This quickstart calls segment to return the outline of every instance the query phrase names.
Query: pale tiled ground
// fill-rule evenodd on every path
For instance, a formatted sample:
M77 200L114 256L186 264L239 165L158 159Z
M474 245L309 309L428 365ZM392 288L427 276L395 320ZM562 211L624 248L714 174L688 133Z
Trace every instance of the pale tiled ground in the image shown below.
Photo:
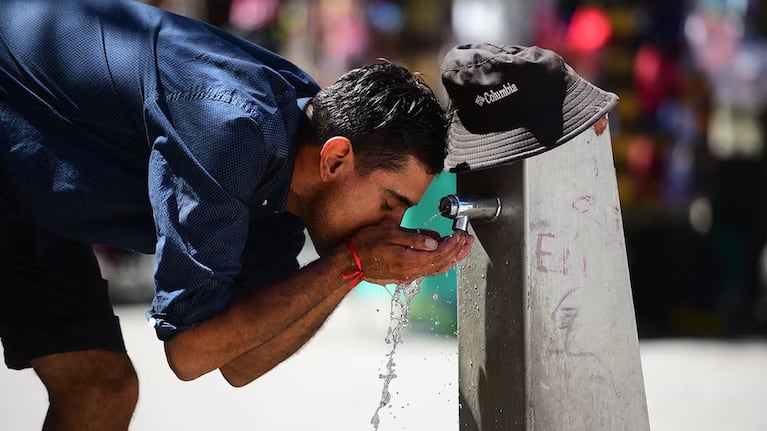
M141 397L132 426L132 430L338 430L372 430L369 421L380 398L381 384L378 375L385 365L388 346L384 342L388 319L388 301L385 296L352 294L341 306L318 336L297 355L250 386L240 389L229 388L218 375L210 375L189 383L177 382L165 364L161 346L142 317L145 306L118 307L117 312L121 317L127 344L141 379ZM651 425L654 431L767 431L767 342L756 341L735 343L677 340L644 342L641 347ZM457 383L457 345L454 339L411 334L396 354L397 378L392 382L393 406L382 413L380 430L446 431L458 429ZM45 393L31 372L12 372L0 367L0 429L10 431L39 430L46 404Z

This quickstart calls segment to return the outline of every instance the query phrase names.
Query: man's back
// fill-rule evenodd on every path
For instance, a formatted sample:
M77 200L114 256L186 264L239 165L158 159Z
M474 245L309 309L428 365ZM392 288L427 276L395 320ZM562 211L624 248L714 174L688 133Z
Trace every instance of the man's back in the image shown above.
M276 147L277 153L289 151L279 147L293 145L298 122L296 98L313 95L317 88L308 76L280 57L205 24L160 11L137 2L102 0L9 0L0 5L0 157L25 209L43 229L88 242L105 243L152 253L156 237L149 196L149 160L155 144L168 142L185 147L190 156L176 161L181 165L198 163L226 189L243 201L265 182L259 175L244 185L226 175L244 175L219 166L228 158L260 160L250 166L271 171L272 153L261 149L245 150L243 142L260 147L259 137ZM233 131L240 136L233 143L225 129L238 118L258 120L264 136L244 136L241 130Z

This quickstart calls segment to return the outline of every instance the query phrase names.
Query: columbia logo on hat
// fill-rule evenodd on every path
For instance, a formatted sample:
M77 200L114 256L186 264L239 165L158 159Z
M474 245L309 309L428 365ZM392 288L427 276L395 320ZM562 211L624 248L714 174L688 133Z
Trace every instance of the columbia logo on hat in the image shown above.
M477 95L475 102L480 107L486 104L491 104L509 96L514 93L518 92L517 85L512 83L508 82L503 85L502 90L496 91L487 91L481 94Z
M457 45L444 58L441 67L441 77L452 103L453 115L448 137L448 152L445 165L452 172L482 169L529 157L549 150L575 137L605 115L617 104L618 98L615 94L601 90L581 77L555 52L534 46L528 47L515 45L501 46L485 43Z

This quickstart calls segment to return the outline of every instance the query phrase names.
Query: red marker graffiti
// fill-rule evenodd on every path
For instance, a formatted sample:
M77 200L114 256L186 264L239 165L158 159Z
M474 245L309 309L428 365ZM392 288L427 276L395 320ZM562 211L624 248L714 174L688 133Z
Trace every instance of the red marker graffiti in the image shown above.
M585 195L580 197L573 202L571 206L573 210L579 213L585 213L591 210L595 205L594 199L592 195Z
M543 239L548 237L549 238L555 238L555 235L552 233L539 233L537 236L537 244L535 253L536 257L536 269L540 272L545 273L549 272L548 268L544 265L543 258L544 256L548 256L553 253L543 250Z

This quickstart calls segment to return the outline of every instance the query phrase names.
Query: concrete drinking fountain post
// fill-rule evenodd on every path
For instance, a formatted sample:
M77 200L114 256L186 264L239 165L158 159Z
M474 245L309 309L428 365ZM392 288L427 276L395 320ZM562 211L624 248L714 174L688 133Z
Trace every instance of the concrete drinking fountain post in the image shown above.
M454 228L466 230L469 220L478 240L470 262L459 267L458 292L460 431L518 430L573 431L649 430L648 419L618 193L606 116L601 120L560 147L528 159L486 169L461 173L457 177L457 194L442 198L439 212L454 219Z

